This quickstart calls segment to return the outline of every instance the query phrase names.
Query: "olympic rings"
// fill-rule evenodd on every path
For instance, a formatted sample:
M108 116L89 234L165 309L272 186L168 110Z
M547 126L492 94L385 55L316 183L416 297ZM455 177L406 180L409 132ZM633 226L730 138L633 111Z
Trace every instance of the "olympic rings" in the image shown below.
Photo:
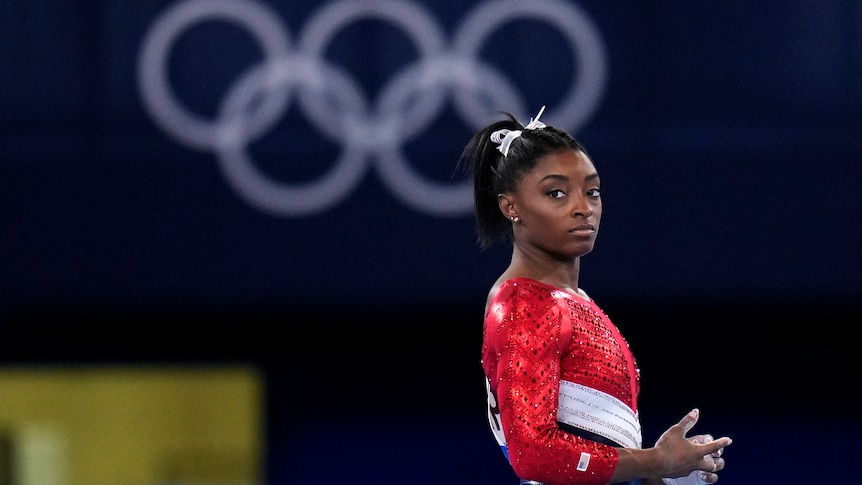
M450 45L428 11L420 3L403 0L336 0L321 7L305 26L295 46L276 13L258 0L181 0L162 12L145 35L138 63L138 81L143 104L155 123L176 141L191 148L215 153L230 185L252 205L278 216L304 216L320 213L340 203L357 186L369 165L375 163L386 187L407 206L435 216L460 216L472 211L472 187L469 181L445 185L428 180L410 167L401 147L435 121L450 97L459 116L476 129L487 123L486 114L508 105L515 114L529 113L518 90L495 68L477 57L484 43L503 23L519 18L533 18L547 23L564 35L576 60L570 89L551 115L559 125L573 131L583 125L597 108L604 92L606 72L605 47L590 18L573 4L557 0L487 0L468 13L455 33ZM214 120L201 119L183 106L169 85L168 59L175 42L192 25L215 19L230 21L249 31L261 48L264 60L237 77L223 98ZM339 159L322 177L307 183L289 183L273 180L258 170L247 153L249 144L269 131L285 113L291 100L296 100L303 114L325 137L342 146ZM419 58L391 77L372 103L349 73L326 60L322 54L341 28L367 17L390 23L404 31L419 53Z

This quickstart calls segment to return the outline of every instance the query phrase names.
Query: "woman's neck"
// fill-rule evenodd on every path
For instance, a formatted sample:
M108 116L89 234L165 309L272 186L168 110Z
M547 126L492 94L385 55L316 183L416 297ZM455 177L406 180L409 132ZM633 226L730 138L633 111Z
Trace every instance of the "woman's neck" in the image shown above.
M510 264L503 275L505 279L521 277L533 279L559 288L568 291L579 294L578 288L580 261L579 257L563 260L553 258L546 254L528 253L516 247L513 251Z

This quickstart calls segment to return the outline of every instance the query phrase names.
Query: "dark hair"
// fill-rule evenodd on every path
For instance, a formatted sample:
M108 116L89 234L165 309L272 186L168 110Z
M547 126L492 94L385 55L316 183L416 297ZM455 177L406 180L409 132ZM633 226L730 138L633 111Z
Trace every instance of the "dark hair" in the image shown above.
M506 119L493 122L474 134L464 149L458 164L473 177L476 227L478 243L483 250L501 240L510 240L512 236L511 224L499 209L498 194L514 191L519 180L534 168L539 159L550 153L565 149L577 150L587 154L586 150L582 144L564 130L548 125L542 128L528 130L510 113L502 112ZM515 139L505 157L498 149L499 144L491 140L491 134L501 129L522 130L521 136Z

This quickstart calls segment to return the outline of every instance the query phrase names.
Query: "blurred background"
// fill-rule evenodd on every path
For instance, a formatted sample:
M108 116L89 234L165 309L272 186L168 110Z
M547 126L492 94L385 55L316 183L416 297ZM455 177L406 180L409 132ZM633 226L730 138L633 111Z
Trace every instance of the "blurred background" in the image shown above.
M720 483L848 483L862 425L853 387L860 370L852 331L862 319L862 219L862 2L846 0L696 3L676 1L482 1L334 0L325 2L224 0L52 1L0 0L0 347L0 485L515 484L515 479L487 428L480 358L482 312L487 290L508 262L509 247L480 251L474 234L469 181L456 166L471 133L508 110L525 123L546 105L542 121L567 129L585 143L602 177L604 216L596 248L583 262L581 282L626 335L642 371L641 415L646 445L695 406L703 412L696 431L734 437Z

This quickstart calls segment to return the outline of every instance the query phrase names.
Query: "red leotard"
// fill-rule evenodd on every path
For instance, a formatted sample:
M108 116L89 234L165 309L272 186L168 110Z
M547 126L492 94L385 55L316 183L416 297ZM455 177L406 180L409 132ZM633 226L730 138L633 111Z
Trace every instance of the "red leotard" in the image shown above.
M618 461L616 448L580 437L560 429L557 422L560 380L566 380L595 389L619 399L636 413L639 388L639 369L627 343L612 322L593 301L531 279L517 278L505 281L489 303L484 324L482 363L488 385L491 426L518 477L541 482L548 485L577 484L604 485L609 482ZM577 470L583 452L590 456L586 470Z

